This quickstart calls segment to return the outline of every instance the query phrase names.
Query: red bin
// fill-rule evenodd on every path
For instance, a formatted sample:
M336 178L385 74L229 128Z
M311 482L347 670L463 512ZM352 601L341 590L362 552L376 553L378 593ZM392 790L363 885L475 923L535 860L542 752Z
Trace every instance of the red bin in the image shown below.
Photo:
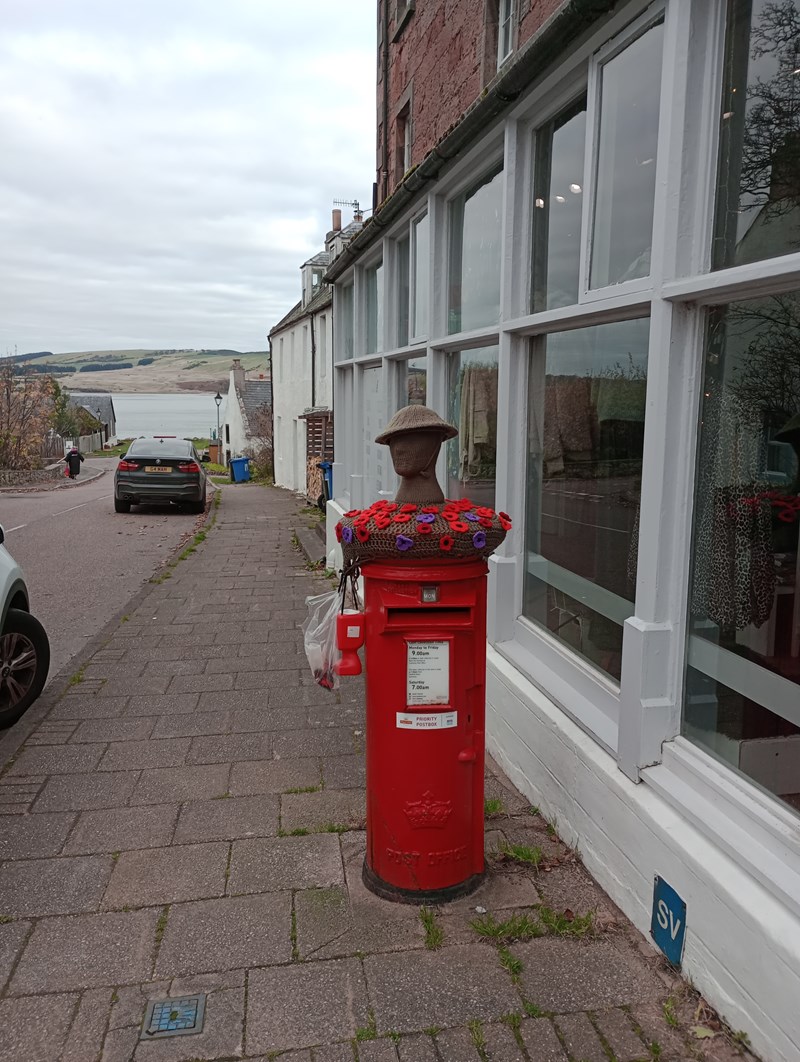
M480 883L484 870L484 783L486 616L486 564L484 560L404 562L372 561L363 564L366 622L367 848L362 878L369 889L385 898L403 902L443 902L468 893Z

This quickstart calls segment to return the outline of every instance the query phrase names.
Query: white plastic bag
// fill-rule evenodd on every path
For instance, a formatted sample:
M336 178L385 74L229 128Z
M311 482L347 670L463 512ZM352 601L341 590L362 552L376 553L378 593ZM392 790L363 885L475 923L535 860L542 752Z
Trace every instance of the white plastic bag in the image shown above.
M341 658L341 651L337 648L336 625L336 618L342 607L342 593L338 590L306 598L308 616L301 626L304 634L304 645L307 658L316 682L325 689L334 690L339 689L340 679L335 666Z

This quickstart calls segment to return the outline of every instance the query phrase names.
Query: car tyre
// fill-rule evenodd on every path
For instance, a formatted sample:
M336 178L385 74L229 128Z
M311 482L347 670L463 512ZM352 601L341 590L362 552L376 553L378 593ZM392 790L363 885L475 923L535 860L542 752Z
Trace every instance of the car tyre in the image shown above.
M0 639L0 728L6 728L17 722L42 691L47 677L50 661L50 649L48 637L40 622L27 612L16 609L9 609Z
M115 497L114 502L114 508L116 513L129 513L131 509L131 502L119 499Z
M205 491L202 497L199 501L193 503L190 507L190 511L194 513L201 514L205 511L206 505L206 494Z

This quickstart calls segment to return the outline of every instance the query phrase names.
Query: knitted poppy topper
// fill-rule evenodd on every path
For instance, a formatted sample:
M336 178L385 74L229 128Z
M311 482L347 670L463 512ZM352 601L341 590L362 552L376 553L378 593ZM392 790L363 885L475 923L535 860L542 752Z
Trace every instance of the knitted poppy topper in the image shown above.
M466 498L446 500L436 479L435 464L441 443L456 436L458 431L426 406L410 405L398 411L375 442L390 446L395 470L402 480L394 503L382 498L363 510L349 509L335 527L337 539L341 544L345 563L403 557L410 561L437 558L447 559L486 558L500 545L511 527L510 517Z

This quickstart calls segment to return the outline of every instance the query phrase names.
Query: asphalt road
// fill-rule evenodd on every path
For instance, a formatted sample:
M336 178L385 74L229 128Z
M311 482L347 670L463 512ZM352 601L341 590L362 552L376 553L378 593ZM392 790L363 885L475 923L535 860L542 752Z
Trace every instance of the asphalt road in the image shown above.
M82 466L82 475L75 481L65 480L54 488L16 493L0 492L0 520L6 533L5 546L26 574L32 611L47 629L51 645L50 677L54 676L127 602L167 559L173 549L193 533L199 518L172 507L134 507L128 515L113 512L113 472L117 459L87 459ZM86 476L103 469L99 477L87 482Z

